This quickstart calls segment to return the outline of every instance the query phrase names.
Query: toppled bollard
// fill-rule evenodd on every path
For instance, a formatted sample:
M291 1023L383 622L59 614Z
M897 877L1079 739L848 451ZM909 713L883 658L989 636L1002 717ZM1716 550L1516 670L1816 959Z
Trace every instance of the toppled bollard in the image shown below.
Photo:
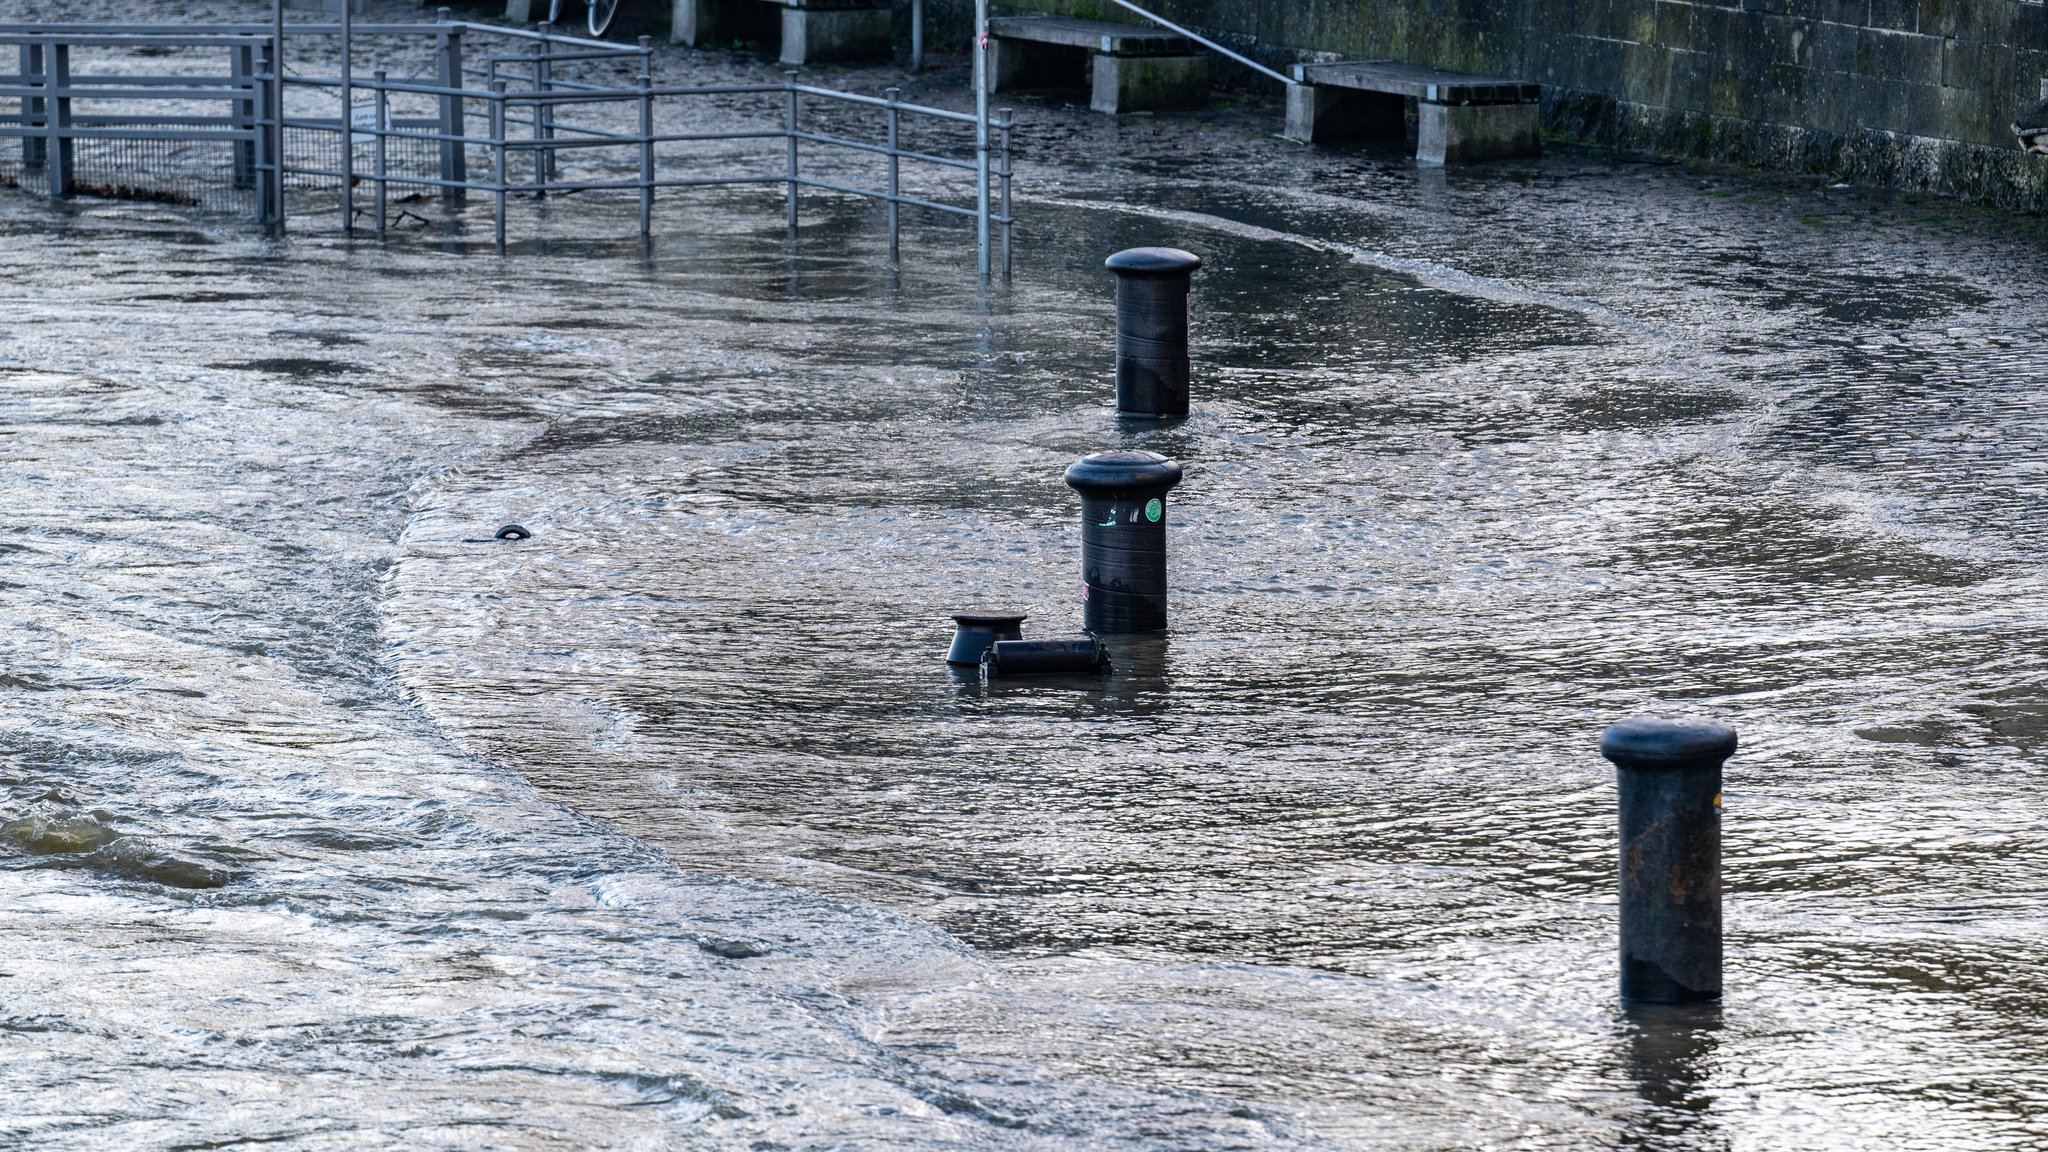
M510 523L499 528L495 534L495 538L499 540L518 541L529 539L531 535L530 531L517 523Z
M1117 634L1163 631L1167 626L1167 600L1165 495L1184 477L1180 463L1148 450L1095 453L1074 463L1065 472L1065 481L1080 493L1082 504L1083 625L1090 633Z
M1602 733L1600 752L1616 766L1619 798L1619 915L1620 990L1623 1000L1672 1004L1717 1000L1722 994L1722 942L1720 838L1722 765L1737 747L1736 732L1724 724L1702 720L1636 717L1612 725Z
M1190 363L1188 355L1191 275L1202 266L1199 256L1174 248L1144 247L1119 251L1106 259L1106 266L1117 275L1116 405L1119 416L1143 419L1185 418L1189 411Z
M990 646L985 663L991 676L1036 675L1087 675L1104 673L1110 670L1109 653L1094 636L1079 639L1057 640L999 640Z
M991 645L999 641L1016 641L1022 638L1022 622L1027 618L1025 613L956 613L951 616L956 624L956 631L946 658L947 664L959 667L974 667L980 664Z

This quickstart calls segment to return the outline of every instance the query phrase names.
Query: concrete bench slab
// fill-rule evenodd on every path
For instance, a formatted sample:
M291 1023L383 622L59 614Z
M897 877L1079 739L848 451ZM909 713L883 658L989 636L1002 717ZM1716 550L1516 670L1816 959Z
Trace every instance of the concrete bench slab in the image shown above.
M1090 85L1092 109L1107 113L1200 106L1208 98L1209 60L1190 39L1177 33L1147 27L1065 17L1001 17L989 21L992 60L985 79L991 93L1022 87Z
M673 0L672 40L692 46L713 46L725 40L764 40L778 36L780 63L797 66L826 62L889 59L893 54L890 7L879 0Z
M1540 156L1540 84L1504 78L1477 76L1392 61L1357 61L1295 66L1287 95L1287 119L1284 136L1306 142L1404 135L1407 103L1414 100L1417 111L1417 162L1435 165Z
M1197 51L1192 40L1179 34L1160 29L1104 21L1062 17L998 17L988 20L989 35L995 39L1011 39L1076 48L1112 55L1187 55Z

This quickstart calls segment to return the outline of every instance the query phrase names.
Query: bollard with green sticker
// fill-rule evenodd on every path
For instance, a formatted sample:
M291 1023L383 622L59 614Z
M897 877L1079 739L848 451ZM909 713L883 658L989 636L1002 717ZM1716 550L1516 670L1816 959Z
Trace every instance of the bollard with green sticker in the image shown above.
M1119 451L1088 455L1068 468L1064 477L1082 499L1082 588L1084 628L1099 634L1157 633L1167 628L1166 527L1166 495L1183 477L1182 465L1155 452Z

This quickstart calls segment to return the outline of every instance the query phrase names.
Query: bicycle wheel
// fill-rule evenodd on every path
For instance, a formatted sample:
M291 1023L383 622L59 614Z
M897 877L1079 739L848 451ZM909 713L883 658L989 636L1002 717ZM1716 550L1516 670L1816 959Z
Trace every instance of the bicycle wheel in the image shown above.
M559 25L563 0L550 0L547 19L548 24Z
M602 37L612 20L618 5L618 0L587 0L588 27L592 37Z

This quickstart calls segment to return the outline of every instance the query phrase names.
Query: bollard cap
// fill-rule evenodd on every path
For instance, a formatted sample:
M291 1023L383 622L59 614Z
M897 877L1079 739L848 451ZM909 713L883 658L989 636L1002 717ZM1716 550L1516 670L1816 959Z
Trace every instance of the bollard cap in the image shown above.
M958 626L980 628L997 628L1018 626L1028 617L1028 613L996 611L954 612L950 617Z
M1709 769L1717 767L1737 750L1737 735L1734 729L1716 721L1694 718L1636 716L1611 725L1601 734L1600 753L1618 766L1651 769Z
M1183 467L1176 461L1151 451L1125 450L1091 454L1069 466L1065 473L1065 481L1076 490L1139 490L1172 488L1183 479Z
M1198 256L1180 249L1161 247L1138 247L1117 252L1106 259L1105 266L1120 276L1149 276L1190 275L1203 265Z

